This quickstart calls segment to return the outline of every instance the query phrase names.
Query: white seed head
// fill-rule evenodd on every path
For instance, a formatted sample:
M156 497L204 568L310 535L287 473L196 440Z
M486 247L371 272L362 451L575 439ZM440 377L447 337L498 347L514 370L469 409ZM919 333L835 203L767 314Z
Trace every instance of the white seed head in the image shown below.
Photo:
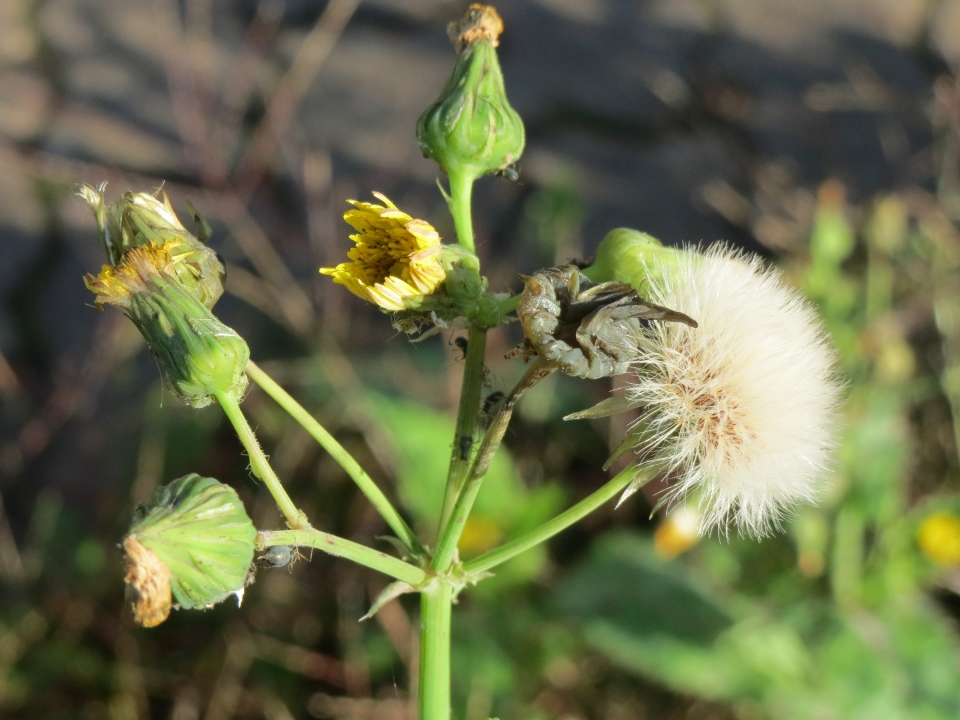
M765 268L762 260L717 245L703 254L687 250L677 271L652 279L648 299L697 319L698 329L678 323L652 323L640 338L642 356L637 366L637 379L628 392L643 408L644 437L640 450L664 461L676 480L664 499L670 503L688 495L698 498L701 535L735 524L742 533L760 537L778 527L785 514L800 503L815 501L820 484L829 469L836 436L836 413L842 387L834 371L834 355L814 308L797 291L785 285L778 271Z

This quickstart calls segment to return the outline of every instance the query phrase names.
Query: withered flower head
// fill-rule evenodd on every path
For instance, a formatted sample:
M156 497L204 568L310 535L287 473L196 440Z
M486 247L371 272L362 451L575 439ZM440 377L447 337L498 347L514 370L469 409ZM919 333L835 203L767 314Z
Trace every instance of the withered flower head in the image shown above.
M249 350L243 339L233 330L218 320L193 292L179 281L173 241L161 244L149 243L127 249L118 265L104 265L99 276L87 274L85 284L96 296L97 308L109 303L119 307L137 326L153 351L162 361L171 387L178 396L193 407L203 407L213 402L217 394L230 394L239 399L246 389L247 381L244 371L249 357Z
M676 321L696 328L696 322L686 315L643 300L634 288L625 283L614 281L595 284L584 276L575 265L543 269L530 277L522 276L526 285L516 310L525 335L524 353L528 357L535 355L542 361L569 375L592 379L626 373L637 360L642 320Z
M106 204L104 192L105 183L96 188L81 184L76 193L85 200L94 212L101 240L111 265L119 265L127 252L133 248L152 244L167 246L172 262L168 270L208 308L212 308L224 291L225 269L217 254L183 226L174 212L166 193L159 189L153 195L141 192L126 192L113 204ZM197 221L205 231L200 236L205 236L210 229L197 214Z

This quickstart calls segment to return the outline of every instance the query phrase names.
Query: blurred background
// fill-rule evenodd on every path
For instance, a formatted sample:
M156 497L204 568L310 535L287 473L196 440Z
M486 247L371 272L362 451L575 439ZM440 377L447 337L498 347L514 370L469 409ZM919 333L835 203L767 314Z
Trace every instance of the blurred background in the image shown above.
M650 515L655 492L596 514L463 595L455 613L454 710L458 719L935 719L960 717L960 88L960 0L514 0L499 7L506 25L499 52L511 101L526 121L529 142L515 182L487 177L476 188L477 247L495 291L520 290L516 273L589 257L607 229L636 227L673 244L727 241L771 258L820 306L849 386L840 458L821 506L805 510L772 540L695 539L689 509ZM413 346L379 313L316 272L343 259L349 244L344 201L378 191L454 239L433 163L421 158L414 136L416 117L436 98L455 60L444 26L467 9L461 0L1 0L0 28L0 716L14 718L200 719L254 718L407 719L416 675L417 599L405 597L358 624L386 579L318 553L283 569L261 568L239 611L230 601L208 612L178 612L156 630L136 628L123 603L121 541L133 510L157 485L194 470L236 486L259 528L282 525L269 496L250 480L241 448L217 407L191 411L162 388L159 369L132 325L117 311L96 312L81 277L104 262L90 210L71 193L75 184L108 182L108 196L164 187L185 221L190 200L214 226L212 244L228 263L228 290L216 313L248 339L256 360L294 393L355 454L430 541L451 439L463 357L449 332ZM611 384L553 377L525 398L463 538L464 555L477 554L549 517L603 484L602 462L627 422L564 424L559 417L605 397ZM337 465L261 393L253 389L245 402L278 472L317 527L378 546L386 528ZM521 370L501 357L520 337L512 326L490 334L489 392L509 389Z

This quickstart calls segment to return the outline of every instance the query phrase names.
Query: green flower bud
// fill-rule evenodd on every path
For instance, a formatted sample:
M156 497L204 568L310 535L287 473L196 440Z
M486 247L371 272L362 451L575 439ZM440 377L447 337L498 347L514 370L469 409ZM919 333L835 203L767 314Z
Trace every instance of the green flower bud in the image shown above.
M239 400L246 389L247 379L244 373L250 352L245 342L236 332L219 321L195 294L181 284L175 269L176 261L171 252L171 242L162 245L153 243L137 246L127 250L118 266L105 265L98 276L86 275L86 286L97 295L96 305L111 304L118 306L137 326L153 351L163 362L168 380L174 392L189 405L200 408L209 405L218 394L229 394Z
M129 533L123 542L128 570L125 579L128 597L132 604L136 621L146 627L158 626L169 614L173 598L181 608L207 608L234 594L241 599L253 560L256 531L235 491L214 479L190 474L157 489L150 501L137 510Z
M119 265L126 250L151 243L167 244L174 259L173 270L180 283L189 290L208 308L212 308L224 291L225 269L217 253L209 248L182 225L173 210L167 195L161 189L155 194L126 192L112 205L105 204L104 184L96 189L83 184L76 193L87 201L95 215L102 243L112 265ZM203 240L209 236L209 226L194 212Z
M616 228L608 233L598 247L594 264L582 271L585 276L594 282L620 281L639 289L654 275L658 277L677 268L683 255L680 251L674 248L663 246L659 240L645 233L627 228Z
M502 21L492 7L474 4L460 23L452 23L448 30L456 46L459 56L452 74L437 101L422 114L417 123L417 137L424 155L435 160L450 176L470 181L490 173L505 169L518 160L524 148L525 136L522 120L508 102L496 50L499 35L503 27Z

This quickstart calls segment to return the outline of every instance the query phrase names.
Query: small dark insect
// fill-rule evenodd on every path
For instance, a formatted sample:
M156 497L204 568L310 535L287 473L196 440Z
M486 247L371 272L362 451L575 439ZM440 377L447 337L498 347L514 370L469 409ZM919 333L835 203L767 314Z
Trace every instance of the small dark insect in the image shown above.
M513 183L519 182L519 173L515 164L511 164L496 171L495 175Z
M467 354L468 346L468 340L464 337L460 336L454 339L454 345L461 351L463 355L463 359L465 359Z
M459 438L459 443L460 461L467 461L469 458L470 451L473 445L474 441L472 437L467 435L464 435Z
M481 413L486 416L490 416L494 407L502 401L504 397L504 393L500 391L496 391L487 395L484 401L481 409Z
M272 546L266 550L262 558L269 566L277 568L284 567L291 563L299 554L293 547L287 546Z

